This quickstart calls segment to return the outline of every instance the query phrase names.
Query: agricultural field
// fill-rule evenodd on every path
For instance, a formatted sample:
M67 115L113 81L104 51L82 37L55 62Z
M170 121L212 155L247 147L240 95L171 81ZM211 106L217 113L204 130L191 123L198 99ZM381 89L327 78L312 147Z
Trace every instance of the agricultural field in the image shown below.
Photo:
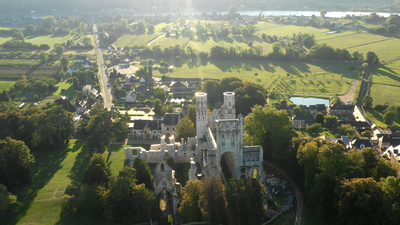
M207 38L207 40L202 40L190 41L187 46L191 47L199 52L203 51L206 52L210 52L211 48L215 46L230 47L239 47L243 49L247 49L250 47L243 41L245 40L242 41L237 38L228 38L217 40L211 39L213 38ZM271 47L267 48L270 49L270 48Z
M376 53L380 60L381 61L386 61L400 56L400 39L397 38L368 33L364 31L360 32L354 31L348 31L344 32L340 32L335 34L319 34L315 36L318 43L325 43L329 45L334 48L342 48L347 50L351 53L357 51L364 54L364 58L367 52L371 51Z
M40 60L38 59L0 59L0 66L33 66L38 65L40 64Z
M149 42L153 40L159 36L158 34L149 34L135 35L131 35L125 34L117 40L114 44L117 47L127 47L125 46L132 47L136 47L134 46L141 47L146 47Z
M233 60L214 60L201 63L193 62L188 62L181 64L175 66L174 72L170 73L164 73L164 71L153 71L154 76L182 77L195 78L208 78L221 79L225 77L238 77L244 81L248 81L263 85L269 91L276 89L277 92L290 93L298 93L319 94L326 95L343 94L347 92L350 86L352 79L352 72L348 70L348 65L344 63L315 63L293 62L259 61L255 60L251 61Z
M374 105L379 104L389 103L389 105L393 105L400 106L400 99L399 95L400 91L400 61L398 60L381 66L372 73L372 83L370 91L370 95L372 96Z
M261 22L256 25L255 24L256 31L254 35L260 36L264 33L267 35L273 36L273 35L285 37L286 36L292 37L293 34L303 33L316 34L314 35L328 32L330 30L326 29L322 28L323 29L306 26L284 25L275 24L271 23L263 22Z
M182 37L176 38L172 37L168 37L162 36L151 43L151 46L155 46L158 45L162 46L162 49L168 47L179 45L180 46L185 46L189 43L190 39L188 38Z
M52 48L53 48L55 44L61 44L66 42L69 40L78 41L87 36L85 35L76 34L60 35L53 34L51 35L34 35L26 37L25 36L25 41L28 42L38 45L43 44L47 44Z

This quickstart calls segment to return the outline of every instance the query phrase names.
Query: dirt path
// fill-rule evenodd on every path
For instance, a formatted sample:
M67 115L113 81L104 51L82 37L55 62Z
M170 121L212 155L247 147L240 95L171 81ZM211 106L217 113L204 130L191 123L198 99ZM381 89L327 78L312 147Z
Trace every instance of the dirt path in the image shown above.
M357 86L359 81L357 80L353 80L351 84L348 92L344 95L338 96L341 100L343 103L347 103L348 100L353 101Z
M147 46L150 46L151 44L164 36L166 35L164 34L154 39L147 44Z

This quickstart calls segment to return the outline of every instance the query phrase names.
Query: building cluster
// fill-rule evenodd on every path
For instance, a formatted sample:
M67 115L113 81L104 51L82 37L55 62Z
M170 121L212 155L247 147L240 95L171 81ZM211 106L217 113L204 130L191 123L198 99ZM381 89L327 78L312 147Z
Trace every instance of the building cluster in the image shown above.
M160 143L151 145L150 150L146 150L140 147L133 147L125 148L125 164L132 164L136 158L140 158L149 163L157 164L154 174L154 185L156 191L160 187L171 194L174 203L177 204L177 186L173 171L168 166L165 162L165 157L171 157L178 163L190 163L189 177L190 181L204 177L214 176L226 178L221 168L225 168L231 176L236 178L245 177L250 177L262 180L264 177L262 166L263 156L263 150L261 146L244 146L243 141L243 121L244 119L242 115L236 116L235 99L235 93L231 92L225 92L222 106L213 110L209 116L208 112L207 93L196 93L196 136L187 138L187 140L175 140L176 128L180 118L179 114L168 114L161 120L152 120L140 121L136 128L136 121L131 135L136 135L136 138L160 138Z

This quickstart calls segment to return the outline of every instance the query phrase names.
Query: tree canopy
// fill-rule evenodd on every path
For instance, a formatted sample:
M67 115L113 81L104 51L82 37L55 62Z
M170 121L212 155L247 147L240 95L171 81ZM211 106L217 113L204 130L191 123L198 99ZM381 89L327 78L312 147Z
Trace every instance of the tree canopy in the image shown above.
M29 149L24 142L12 139L8 136L5 140L0 140L0 184L4 184L7 188L12 189L24 186L31 183L32 178L31 177L30 166L35 162L34 157L30 153Z
M282 158L282 153L287 146L289 141L292 137L292 123L290 118L287 112L283 110L279 111L271 106L263 106L257 105L252 108L251 113L245 118L244 123L244 133L245 131L244 139L247 144L252 145L262 145L264 152L264 158L279 160Z

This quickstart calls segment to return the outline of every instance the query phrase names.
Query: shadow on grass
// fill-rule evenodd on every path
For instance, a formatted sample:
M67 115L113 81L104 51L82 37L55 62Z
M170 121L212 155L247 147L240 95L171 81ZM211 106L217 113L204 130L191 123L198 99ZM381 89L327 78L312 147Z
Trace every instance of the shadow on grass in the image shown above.
M396 76L395 74L399 75L396 72L385 66L381 66L383 67L377 69L374 73L379 75L382 76L387 77L397 82L400 82L400 76ZM388 71L392 72L391 73L387 72ZM387 71L383 71L386 70L387 70ZM383 69L385 70L382 70Z
M66 146L65 146L58 149L46 150L40 153L34 154L36 161L32 169L33 178L32 179L32 185L29 190L22 194L18 199L23 205L14 217L10 218L8 225L9 224L15 224L24 216L25 216L32 203L37 195L38 191L44 187L53 177L56 172L61 168L61 163L66 157L70 149Z
M82 182L85 173L84 172L89 162L92 155L93 154L90 154L88 146L81 143L76 143L74 146L73 151L75 152L81 150L76 157L75 162L70 172L69 173L68 177L71 178L72 182Z

